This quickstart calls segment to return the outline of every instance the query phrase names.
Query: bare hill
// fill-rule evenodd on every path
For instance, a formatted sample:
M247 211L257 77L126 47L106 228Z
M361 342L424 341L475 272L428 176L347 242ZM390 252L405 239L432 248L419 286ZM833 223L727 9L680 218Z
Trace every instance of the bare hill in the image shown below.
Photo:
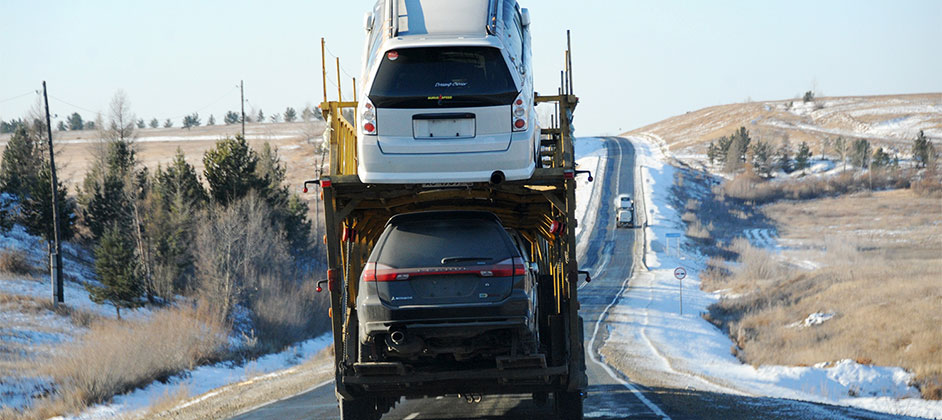
M676 116L632 131L626 134L651 136L663 143L677 156L704 154L710 141L729 134L742 125L754 136L776 144L787 139L793 146L806 140L816 153L820 153L824 139L841 136L852 139L862 138L899 153L907 154L913 140L921 129L934 142L942 142L942 93L903 95L817 98L813 101L804 102L800 99L740 103L714 106Z

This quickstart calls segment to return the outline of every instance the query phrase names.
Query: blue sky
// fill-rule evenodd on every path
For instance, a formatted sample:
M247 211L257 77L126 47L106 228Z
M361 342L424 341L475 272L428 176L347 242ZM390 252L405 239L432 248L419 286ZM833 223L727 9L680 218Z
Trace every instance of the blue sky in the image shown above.
M518 0L532 12L536 90L549 94L557 89L566 29L572 29L575 91L582 99L575 118L579 135L615 134L703 107L747 100L789 99L811 88L832 96L942 92L942 0L868 1L864 0L716 1ZM104 111L116 90L123 88L139 118L172 118L178 127L183 115L198 111L204 120L213 113L219 121L225 111L239 109L238 81L245 79L247 109L262 109L268 114L321 102L320 37L324 36L348 73L358 75L364 34L360 23L372 0L354 1L46 1L0 0L0 120L22 116L37 98L29 93L48 81L53 112L62 116L77 111L88 119L96 111ZM350 93L350 79L344 75L343 89ZM336 97L336 87L328 86L331 97Z

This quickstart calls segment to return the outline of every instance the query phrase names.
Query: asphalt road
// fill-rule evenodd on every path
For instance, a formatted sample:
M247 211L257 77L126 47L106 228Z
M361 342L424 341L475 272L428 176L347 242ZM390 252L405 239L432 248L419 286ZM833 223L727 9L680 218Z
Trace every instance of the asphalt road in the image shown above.
M613 198L620 193L630 193L634 198L634 154L630 143L626 139L606 138L605 145L608 149L604 179L596 178L595 182L603 182L599 205L598 219L592 231L587 231L589 244L581 268L596 274L591 283L582 285L579 292L581 311L585 324L587 364L590 385L584 411L588 417L599 419L661 419L656 400L650 392L636 385L629 384L608 366L598 362L595 349L601 342L604 326L596 334L599 320L625 285L632 269L636 229L614 228ZM552 402L543 406L536 405L528 395L493 396L485 394L479 403L468 404L465 400L452 397L404 400L382 418L386 420L443 419L553 419ZM240 420L257 419L287 420L292 419L331 419L340 418L332 381L303 394L279 401L235 417Z

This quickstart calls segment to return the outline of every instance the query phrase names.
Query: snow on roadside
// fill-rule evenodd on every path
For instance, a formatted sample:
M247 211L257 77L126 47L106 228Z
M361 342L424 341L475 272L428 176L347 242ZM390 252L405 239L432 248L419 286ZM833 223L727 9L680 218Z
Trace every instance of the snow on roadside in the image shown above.
M646 230L646 260L649 271L640 273L632 281L632 285L622 296L611 314L613 330L609 339L615 346L634 346L633 351L648 352L644 356L660 371L689 378L687 386L706 390L756 395L858 407L866 410L942 419L942 401L920 400L918 390L909 385L913 375L900 368L861 365L849 360L809 367L769 366L755 367L743 364L730 353L731 341L724 333L700 317L709 305L719 300L719 295L701 291L697 272L704 268L704 259L698 255L678 256L675 250L668 256L666 251L666 233L683 233L679 211L671 206L670 187L674 181L674 168L665 163L668 159L656 139L632 137L637 163L643 167L644 198L649 215L649 226ZM677 266L684 266L688 274L681 286L673 273ZM683 315L679 313L681 288L683 295Z
M583 240L582 236L583 232L591 232L595 225L598 213L599 200L592 200L591 197L601 195L600 191L604 182L588 182L588 176L581 175L576 177L576 205L575 218L577 222L575 230L577 245L577 257L583 259L588 244L588 240ZM594 179L604 179L605 162L608 157L607 149L602 138L588 137L584 138L576 138L574 142L574 156L578 170L590 170Z
M148 386L130 393L114 397L112 402L91 407L82 413L74 416L56 417L49 420L96 420L116 418L132 418L146 415L149 408L169 395L174 395L181 390L186 392L186 400L176 408L183 408L206 399L218 392L214 390L227 385L285 374L289 368L299 365L313 357L326 348L332 343L332 336L328 332L319 337L301 342L279 353L270 354L245 364L237 366L228 361L200 367L186 373L172 377L164 383L155 382Z

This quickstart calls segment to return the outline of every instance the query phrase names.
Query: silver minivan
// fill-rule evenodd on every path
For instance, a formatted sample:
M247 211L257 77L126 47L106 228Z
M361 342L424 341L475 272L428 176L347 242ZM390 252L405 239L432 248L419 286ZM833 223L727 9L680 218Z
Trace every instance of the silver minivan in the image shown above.
M357 116L358 144L358 175L364 183L496 182L531 178L537 163L540 130L535 112L529 41L529 13L512 0L379 0L364 21L368 33Z

